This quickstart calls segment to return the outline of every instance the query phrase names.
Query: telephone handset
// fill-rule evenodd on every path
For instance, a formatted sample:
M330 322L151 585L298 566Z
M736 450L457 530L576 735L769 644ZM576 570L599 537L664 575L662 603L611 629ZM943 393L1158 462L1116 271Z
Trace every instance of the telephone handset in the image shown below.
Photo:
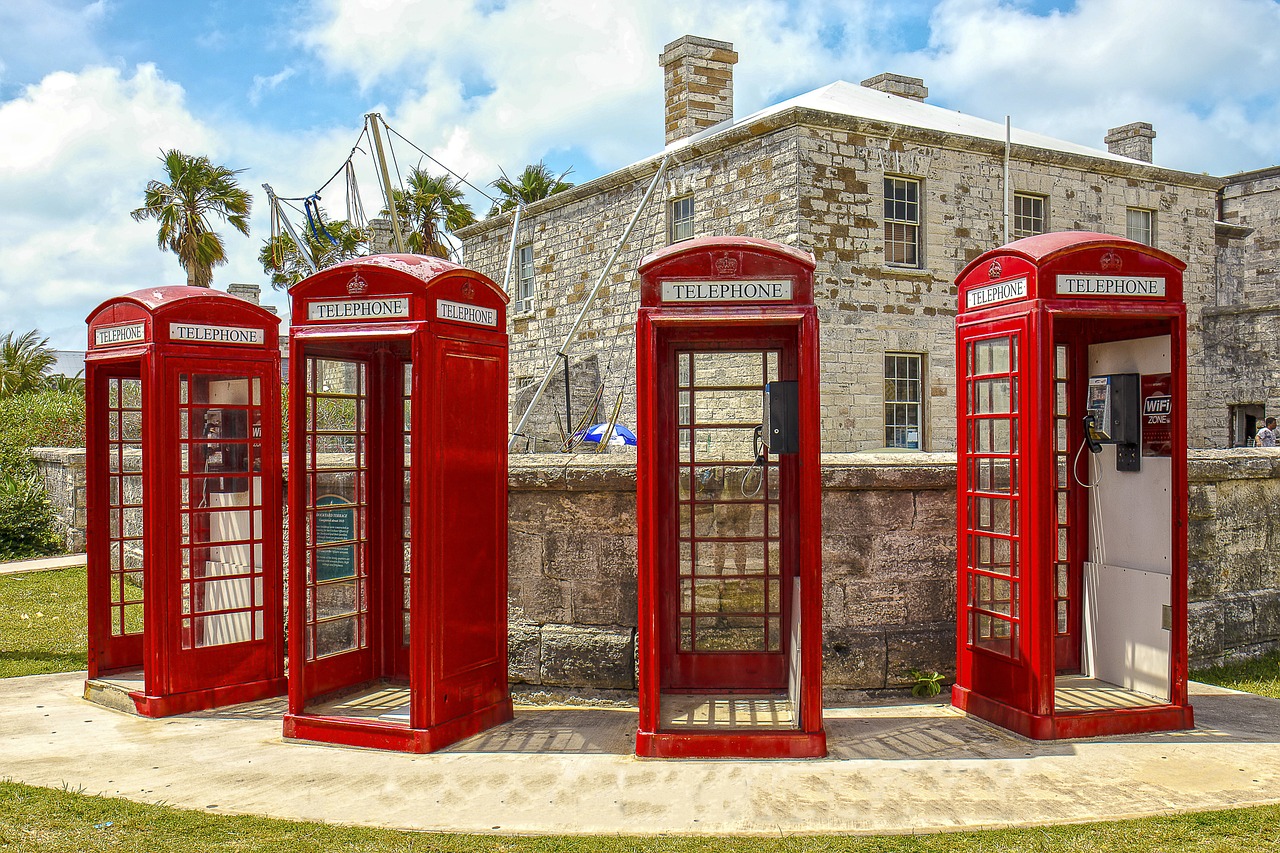
M1086 445L1091 453L1096 454L1101 453L1102 449L1102 442L1096 428L1097 426L1094 413L1090 413L1083 416L1084 440Z

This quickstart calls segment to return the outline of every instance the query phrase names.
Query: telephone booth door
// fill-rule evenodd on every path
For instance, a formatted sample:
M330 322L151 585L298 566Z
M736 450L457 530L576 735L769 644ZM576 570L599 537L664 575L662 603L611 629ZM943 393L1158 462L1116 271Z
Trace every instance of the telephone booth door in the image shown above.
M291 339L290 478L290 631L290 698L285 736L413 752L433 751L512 717L507 685L506 575L506 491L507 368L504 293L484 276L440 259L395 254L365 258L332 267L299 283L291 291L294 318Z
M825 756L820 677L820 486L818 477L817 330L811 295L812 258L788 247L745 238L707 238L684 242L648 257L641 265L642 292L638 334L638 510L640 529L639 727L636 754L650 756Z
M1033 738L1049 739L1186 728L1194 724L1186 689L1186 475L1185 308L1182 302L1182 262L1161 251L1124 239L1086 232L1060 232L1017 241L973 260L958 279L961 309L957 321L958 409L958 660L954 702L959 708Z
M278 695L284 690L281 504L278 319L260 307L206 288L170 287L142 291L104 303L89 319L90 346L86 359L89 537L89 697L155 717Z

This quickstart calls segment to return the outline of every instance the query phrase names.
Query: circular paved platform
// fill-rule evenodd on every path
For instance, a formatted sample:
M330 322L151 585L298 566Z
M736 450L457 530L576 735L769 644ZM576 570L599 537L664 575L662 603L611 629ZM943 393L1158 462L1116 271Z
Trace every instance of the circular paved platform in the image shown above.
M15 781L203 810L420 830L539 833L715 834L888 833L1084 821L1280 802L1280 701L1193 684L1192 696L1199 726L1195 731L1052 743L1026 741L939 704L838 708L826 712L831 757L820 760L652 760L631 756L636 717L633 711L583 708L517 709L516 720L436 754L420 756L284 742L280 736L283 699L154 721L90 704L81 698L84 672L0 680L0 769Z

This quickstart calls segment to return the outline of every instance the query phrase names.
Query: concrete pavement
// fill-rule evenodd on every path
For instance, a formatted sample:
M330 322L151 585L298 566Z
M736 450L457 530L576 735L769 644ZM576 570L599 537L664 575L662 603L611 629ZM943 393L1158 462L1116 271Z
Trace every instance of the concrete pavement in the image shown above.
M93 705L81 699L84 672L0 680L0 778L220 813L242 813L404 829L510 833L707 834L896 833L1073 822L1280 802L1280 701L1193 684L1196 731L1050 743L1029 742L937 704L836 708L826 712L831 757L821 760L645 760L631 756L636 719L633 711L589 708L517 709L516 720L436 754L419 756L282 741L283 699L153 721Z

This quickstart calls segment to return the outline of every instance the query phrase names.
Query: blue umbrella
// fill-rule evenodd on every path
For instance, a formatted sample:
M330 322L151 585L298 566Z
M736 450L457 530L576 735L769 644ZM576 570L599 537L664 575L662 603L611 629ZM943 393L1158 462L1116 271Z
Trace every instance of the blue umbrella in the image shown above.
M624 425L619 424L614 426L608 443L635 446L637 442L636 434ZM594 425L583 431L576 433L574 437L591 442L601 442L609 428L606 422Z

